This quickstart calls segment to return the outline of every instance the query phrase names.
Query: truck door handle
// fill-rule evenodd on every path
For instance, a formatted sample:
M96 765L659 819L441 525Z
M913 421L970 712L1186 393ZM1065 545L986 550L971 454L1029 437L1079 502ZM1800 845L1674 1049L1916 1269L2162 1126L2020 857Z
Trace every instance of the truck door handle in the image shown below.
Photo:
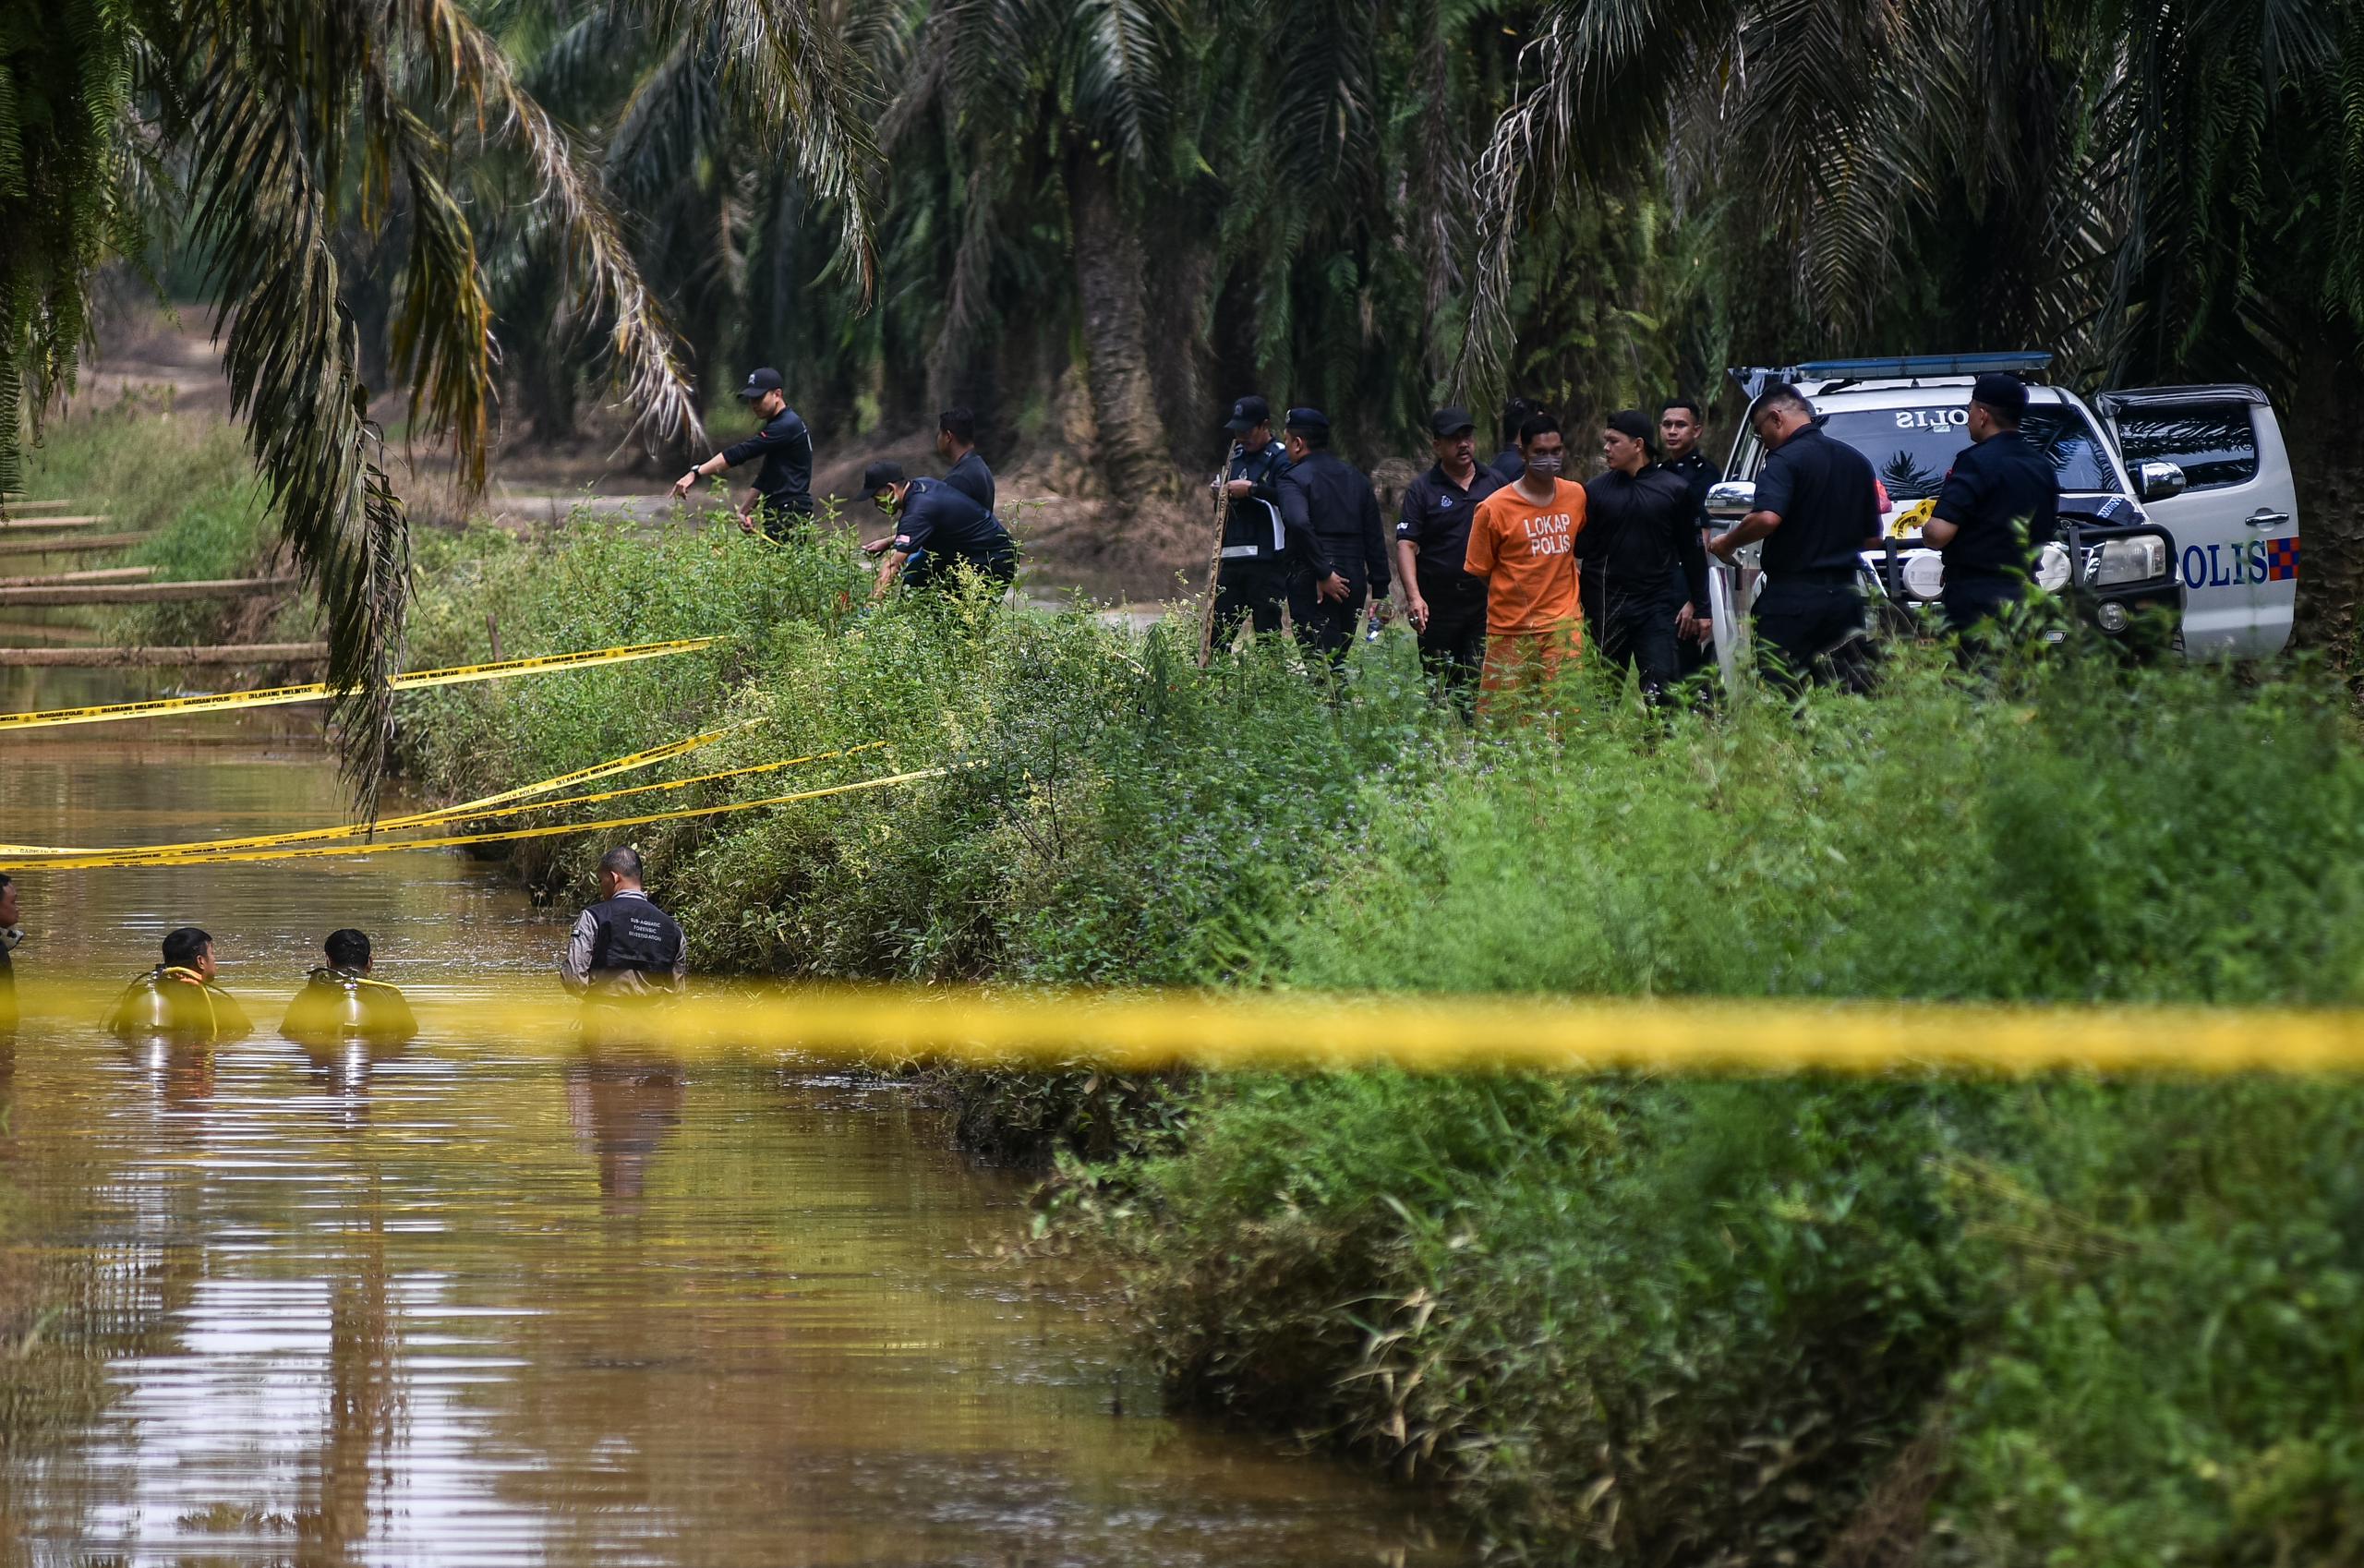
M2287 525L2291 520L2290 513L2261 508L2244 520L2251 528L2267 528Z

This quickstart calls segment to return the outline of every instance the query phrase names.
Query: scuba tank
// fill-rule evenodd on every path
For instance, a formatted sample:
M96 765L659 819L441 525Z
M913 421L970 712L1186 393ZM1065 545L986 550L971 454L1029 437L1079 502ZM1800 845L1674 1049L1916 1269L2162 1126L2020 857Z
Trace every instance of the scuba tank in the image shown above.
M188 1035L201 1032L209 1043L218 1033L211 1000L197 971L161 964L128 987L109 1019L109 1029L119 1037L129 1038L166 1034ZM202 1005L201 1014L192 1003Z
M364 1036L369 1032L371 1023L358 978L337 970L316 967L308 976L314 983L333 991L331 1008L322 1022L332 1022L338 1037L349 1040Z

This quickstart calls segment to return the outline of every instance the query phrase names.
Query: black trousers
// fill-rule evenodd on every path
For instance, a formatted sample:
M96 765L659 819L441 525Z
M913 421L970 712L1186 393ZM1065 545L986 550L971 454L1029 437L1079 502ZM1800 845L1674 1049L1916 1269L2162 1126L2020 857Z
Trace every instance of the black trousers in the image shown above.
M754 519L763 535L776 543L785 543L791 529L811 520L812 514L809 510L795 510L759 501L754 506Z
M1773 681L1793 690L1807 682L1837 682L1859 688L1864 678L1859 651L1846 646L1860 637L1865 628L1865 606L1860 590L1852 582L1768 582L1761 591L1753 612L1755 634L1761 645L1760 656Z
M1465 691L1473 685L1483 665L1486 638L1487 590L1483 581L1460 572L1448 573L1422 569L1417 578L1420 593L1429 610L1429 625L1418 633L1418 643L1425 669L1450 690Z
M1228 646L1243 620L1248 621L1254 633L1276 633L1281 628L1283 608L1287 601L1288 570L1279 560L1245 558L1222 561L1218 569L1213 643L1217 648Z
M1674 622L1682 602L1661 595L1615 598L1605 603L1597 632L1598 648L1605 658L1637 672L1644 695L1654 701L1683 675L1679 661Z
M911 589L932 588L949 592L960 580L954 567L962 563L1006 589L1016 579L1017 552L1014 541L1005 537L994 544L954 553L927 549L907 561L900 575L903 585Z
M1946 582L1941 602L1949 628L1958 633L1966 633L1980 622L2000 615L2024 598L2026 583L2008 577L1971 577Z
M1300 645L1326 655L1333 662L1342 662L1360 626L1361 604L1368 584L1359 573L1340 573L1349 586L1345 597L1335 600L1321 600L1309 571L1297 573L1289 586L1289 605Z

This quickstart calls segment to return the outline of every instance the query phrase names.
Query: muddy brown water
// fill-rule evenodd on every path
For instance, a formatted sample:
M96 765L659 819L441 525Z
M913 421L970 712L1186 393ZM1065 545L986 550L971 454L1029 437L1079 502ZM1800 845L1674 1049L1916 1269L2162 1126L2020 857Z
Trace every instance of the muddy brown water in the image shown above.
M1104 1283L1007 1259L1028 1223L1021 1184L953 1152L943 1118L903 1088L834 1077L817 1066L549 1059L469 1036L429 1037L392 1055L313 1056L269 1032L328 928L354 923L373 934L385 979L446 995L548 968L563 930L483 868L444 852L320 862L27 874L21 972L137 973L173 924L202 923L264 1032L207 1055L26 1026L0 1096L0 1564L428 1563L1302 1565L1465 1562L1417 1503L1346 1466L1163 1412L1111 1320ZM0 838L18 842L154 842L335 821L334 776L299 718L82 730L8 742L0 764ZM126 694L121 681L1 688L8 709Z

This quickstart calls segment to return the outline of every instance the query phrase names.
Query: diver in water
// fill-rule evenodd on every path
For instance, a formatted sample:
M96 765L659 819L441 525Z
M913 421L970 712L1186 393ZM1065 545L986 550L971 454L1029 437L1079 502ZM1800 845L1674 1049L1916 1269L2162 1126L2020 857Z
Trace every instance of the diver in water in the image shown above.
M162 943L163 962L128 986L110 1014L105 1028L121 1038L162 1034L215 1044L240 1039L251 1032L252 1025L240 1005L213 983L217 972L211 936L201 929L185 926L168 933Z
M348 927L331 933L323 944L327 964L311 970L306 985L292 1002L279 1031L287 1039L305 1044L322 1044L356 1039L374 1046L404 1044L417 1034L416 1019L399 988L370 978L373 952L367 934Z

